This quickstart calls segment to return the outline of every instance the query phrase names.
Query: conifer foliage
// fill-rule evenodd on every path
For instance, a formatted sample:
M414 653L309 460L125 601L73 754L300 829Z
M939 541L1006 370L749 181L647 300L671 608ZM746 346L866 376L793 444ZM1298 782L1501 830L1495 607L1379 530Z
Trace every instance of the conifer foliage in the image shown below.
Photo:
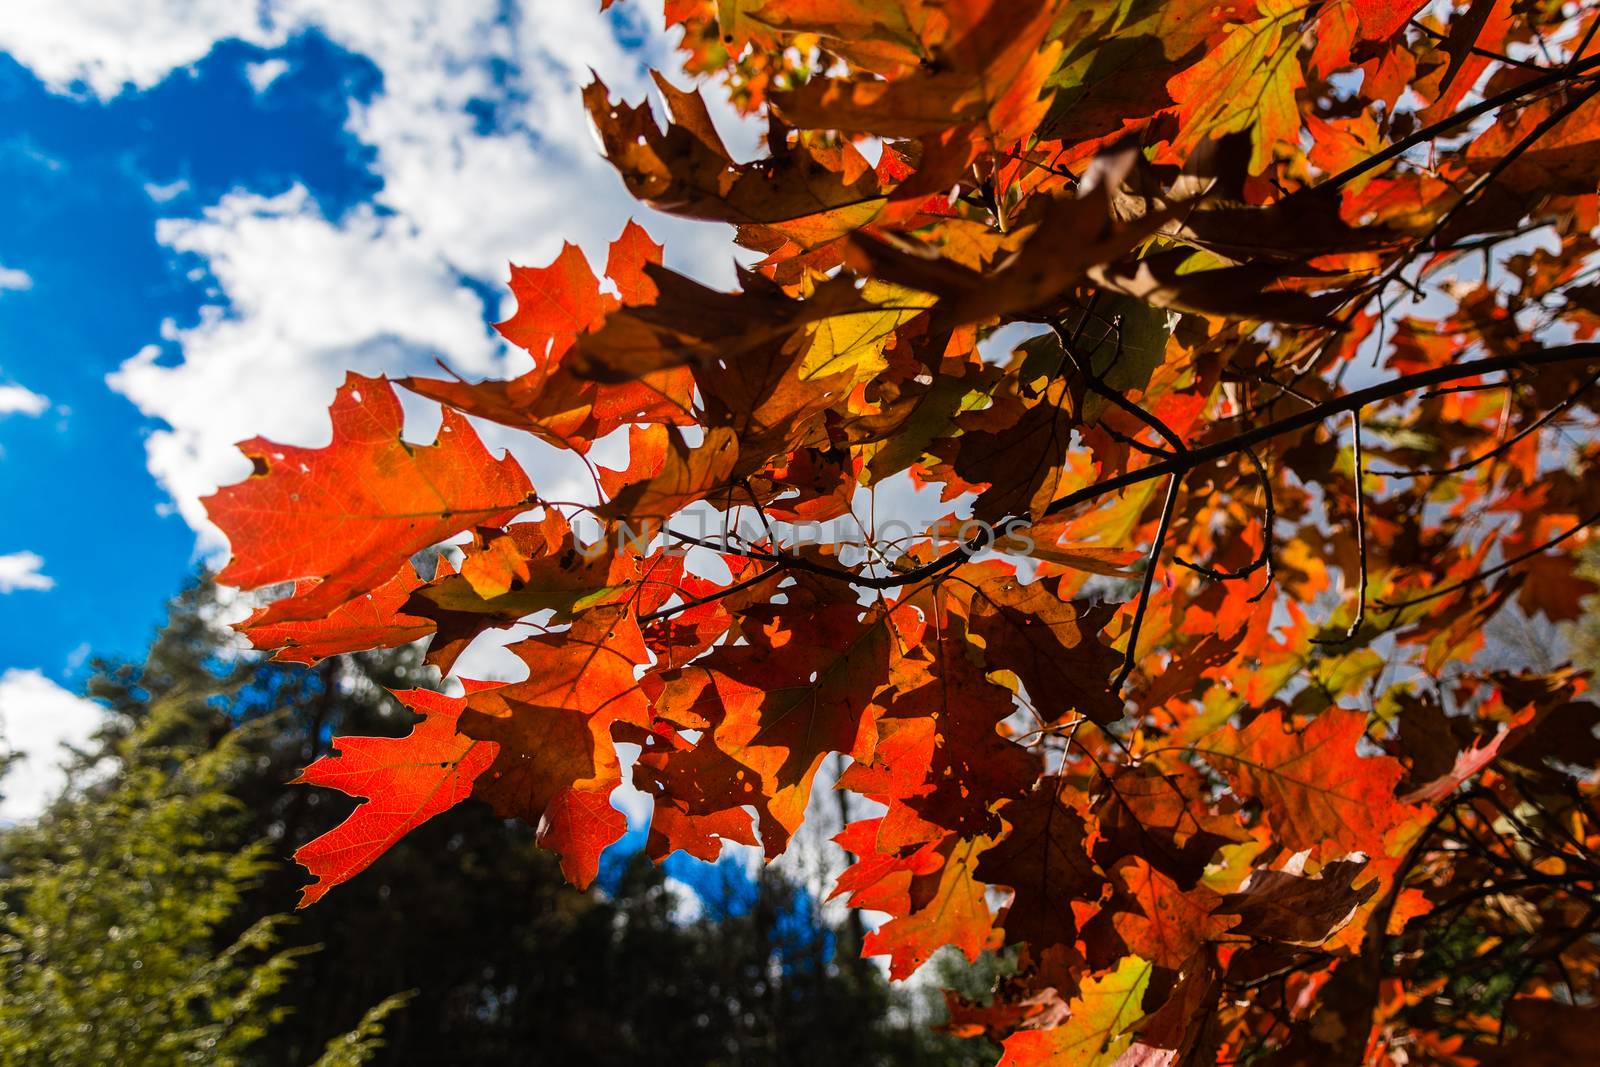
M1596 706L1556 640L1536 668L1507 669L1483 653L1491 619L1562 625L1593 589L1575 565L1600 510L1595 431L1600 379L1600 79L1597 12L1544 2L961 0L668 0L697 91L657 76L662 113L591 83L584 98L606 155L636 198L665 213L729 223L758 261L721 292L667 268L646 229L630 222L599 266L569 244L550 265L513 270L517 312L498 328L534 365L510 382L407 378L398 385L445 406L436 442L405 443L395 384L351 376L332 406L333 442L320 450L247 442L256 473L208 501L235 554L224 581L290 590L241 626L257 645L298 661L428 638L428 660L445 671L478 634L522 624L525 682L465 682L461 697L399 694L424 719L407 738L345 740L305 778L366 799L348 824L303 850L311 901L352 877L407 829L471 796L530 823L580 887L626 826L610 799L625 775L654 800L649 849L714 857L728 840L780 854L803 823L824 760L850 757L838 785L879 805L839 837L853 859L836 893L890 918L865 941L902 978L943 947L1008 950L1017 964L985 1001L951 1000L951 1028L1001 1042L1006 1065L1509 1063L1584 1052L1545 1035L1591 1027L1597 988ZM588 466L593 497L559 502L480 442L471 418L525 431ZM765 154L739 161L716 132L706 91L766 123ZM944 500L951 518L893 536L869 503L905 498ZM623 470L589 457L613 433L628 439ZM450 538L462 549L420 572L412 556ZM710 514L732 532L706 535L683 516Z

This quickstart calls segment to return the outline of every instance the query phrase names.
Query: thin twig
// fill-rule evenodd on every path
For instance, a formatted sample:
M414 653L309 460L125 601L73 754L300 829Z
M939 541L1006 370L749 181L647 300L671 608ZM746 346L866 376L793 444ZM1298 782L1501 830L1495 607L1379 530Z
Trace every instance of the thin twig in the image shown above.
M1508 55L1479 47L1475 44L1468 49L1472 54L1511 66L1541 72L1544 68L1537 64L1526 60L1519 60ZM1413 17L1409 22L1410 26L1443 43L1448 38L1446 34L1426 25Z
M1169 458L1173 453L1158 446L1148 444L1109 425L1109 423L1101 422L1095 427L1103 431L1115 440L1140 453L1159 459Z
M748 478L744 478L740 483L751 501L767 537L768 544L775 547L777 541L763 507Z
M1571 406L1600 381L1600 374L1592 377L1569 396L1529 425L1483 454L1445 468L1385 468L1375 469L1371 472L1378 475L1398 477L1444 476L1458 474L1504 453L1520 441L1538 430Z
M1409 374L1356 391L1233 436L1085 486L1054 501L1043 513L1048 516L1162 476L1183 475L1211 461L1248 449L1279 436L1319 424L1332 415L1354 410L1427 387L1497 372L1565 362L1600 361L1600 343L1589 342L1468 361ZM896 588L923 580L960 565L983 548L980 537L957 546L928 563L906 572L880 577L863 576L844 568L834 568L800 557L709 542L673 531L663 530L677 540L802 571L872 589ZM1422 600L1432 599L1538 554L1600 518L1598 512L1564 534L1492 570L1430 594ZM1015 520L1009 518L996 525L1003 529ZM1414 602L1395 605L1381 604L1386 610Z
M1074 368L1083 376L1091 390L1149 427L1165 440L1175 453L1181 454L1187 451L1187 447L1174 431L1158 417L1130 401L1120 392L1106 385L1085 361L1080 361L1075 350L1076 333L1070 340L1062 322L1052 319L1050 324Z
M1574 78L1600 66L1600 56L1591 58L1538 76L1419 129L1316 186L1320 189L1336 190L1365 174L1404 154L1412 148L1432 140L1457 126L1549 87Z
M1110 691L1114 694L1120 693L1122 687L1134 668L1137 658L1137 644L1155 573L1164 545L1182 479L1182 475L1175 475L1170 479L1158 527L1143 577L1122 667L1110 685Z
M1579 940L1592 934L1592 924L1600 914L1600 904L1593 904L1583 918L1559 938L1552 949L1540 956L1531 956L1515 976L1502 1004L1495 1037L1496 1044L1501 1044L1505 1036L1505 1027L1508 1010L1515 999L1519 989L1538 968L1552 957L1559 961L1561 955Z
M1591 23L1583 38L1574 51L1565 68L1571 70L1576 66L1592 41L1598 28L1600 30L1600 17L1596 17Z
M1186 453L1092 483L1053 501L1044 513L1051 516L1119 490L1176 473L1185 473L1213 461L1283 435L1320 424L1329 417L1382 402L1422 388L1511 369L1569 362L1600 361L1600 343L1587 342L1456 363L1408 374L1355 391L1210 444L1189 449Z
M1345 636L1345 640L1354 639L1364 622L1368 589L1368 556L1365 523L1365 495L1363 487L1363 462L1360 408L1352 412L1353 453L1359 578L1357 614Z
M787 569L802 571L822 577L846 582L865 589L889 589L912 584L952 568L986 548L987 529L930 562L906 572L880 577L863 575L847 568L833 567L799 556L715 542L663 527L664 534L680 542L759 561L772 563Z
M1376 605L1385 610L1396 610L1428 602L1491 577L1540 554L1600 520L1600 510L1592 513L1562 533L1531 549L1489 568L1421 596L1398 602L1379 601Z
M1429 231L1414 247L1419 251L1426 251L1436 238L1461 211L1468 207L1510 167L1539 141L1580 107L1600 92L1600 81L1583 91L1574 95L1553 110L1504 154L1487 170L1476 178L1460 197L1434 222ZM1419 274L1417 285L1422 280Z
M1248 599L1251 604L1260 600L1274 580L1274 547L1275 505L1271 480L1263 462L1252 447L1243 450L1256 469L1264 495L1263 546L1261 553L1250 563L1238 570L1234 571L1194 563L1175 553L1173 559L1175 563L1214 581L1231 581L1245 579L1264 566L1266 570L1266 580L1261 590Z
M1513 377L1508 372L1506 380L1501 381L1457 384L1427 391L1421 394L1422 400L1450 394L1480 391L1486 391L1491 389L1512 388L1525 384L1525 380Z
M637 622L641 625L669 617L696 607L722 599L758 584L770 577L779 568L773 567L724 588L638 617Z

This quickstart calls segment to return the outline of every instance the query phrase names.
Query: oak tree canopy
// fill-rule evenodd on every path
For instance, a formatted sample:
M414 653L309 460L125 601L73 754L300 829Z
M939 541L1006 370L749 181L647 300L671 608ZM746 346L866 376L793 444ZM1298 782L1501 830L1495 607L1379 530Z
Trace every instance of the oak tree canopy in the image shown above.
M662 247L634 220L596 264L570 243L550 264L512 270L517 312L498 328L534 365L512 381L350 378L334 400L327 448L245 442L255 474L207 500L235 555L220 580L242 588L287 587L240 627L258 647L298 661L422 640L443 672L479 634L516 627L528 680L398 694L421 719L404 739L342 738L302 779L365 799L346 823L303 849L309 904L359 872L409 829L470 797L528 821L579 887L626 825L611 796L625 776L652 799L650 853L714 857L731 841L779 855L804 823L825 761L849 757L836 786L876 803L837 838L852 859L835 893L889 917L865 942L904 978L942 947L1008 950L1016 965L984 1003L951 998L951 1028L1002 1043L1005 1065L1461 1064L1586 1061L1600 994L1596 705L1557 638L1509 666L1485 641L1496 618L1555 632L1594 590L1579 566L1600 506L1595 415L1600 414L1600 12L1550 0L1176 0L667 0L695 90L658 75L659 108L592 83L583 96L606 155L634 197L662 212L732 224L746 255L734 291L715 290L662 265ZM475 419L525 432L573 457L593 483L585 500L548 500L513 459L484 447ZM716 131L705 93L766 124L765 153L736 159ZM434 443L404 442L398 386L444 405ZM884 505L916 490L948 508L947 520L891 531ZM622 470L589 456L613 434L628 441ZM452 539L459 548L420 569L413 557Z

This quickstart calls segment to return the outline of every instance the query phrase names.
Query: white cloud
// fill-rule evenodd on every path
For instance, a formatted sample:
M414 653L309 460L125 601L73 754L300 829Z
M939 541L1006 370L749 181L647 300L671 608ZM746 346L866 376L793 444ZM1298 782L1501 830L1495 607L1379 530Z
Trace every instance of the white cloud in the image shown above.
M42 572L44 559L33 552L24 550L0 556L0 595L22 590L46 591L54 587L54 580Z
M169 183L148 182L143 187L147 196L157 204L163 204L173 200L190 190L190 183L184 179L178 179Z
M35 816L59 793L65 782L63 743L81 744L89 739L102 721L102 707L63 688L38 671L12 668L0 675L0 726L7 751L20 754L0 783L0 822L14 822Z
M70 673L75 672L87 662L92 654L92 648L88 642L80 642L65 657L66 670Z
M50 403L49 399L18 384L10 384L0 383L0 417L16 414L28 416L37 416L45 412L49 407Z
M468 282L487 283L503 294L498 318L513 306L504 287L508 262L539 263L553 258L564 239L579 242L597 264L630 214L643 217L675 265L716 281L731 279L730 229L665 218L636 205L600 154L579 95L592 67L614 88L636 98L646 90L645 64L670 62L670 47L659 30L636 52L622 46L596 5L536 3L507 20L500 0L383 4L325 0L280 0L263 6L275 30L314 25L341 46L369 57L383 72L383 91L352 113L350 132L375 151L375 168L385 183L374 204L329 220L302 189L271 199L236 190L197 219L166 219L157 237L174 251L199 255L218 284L218 301L194 326L167 325L165 338L182 351L176 364L148 346L110 377L110 385L167 426L147 439L148 465L209 550L220 544L197 500L247 471L233 443L254 435L306 445L327 440L326 406L345 371L398 374L432 370L438 357L468 376L505 376L524 369L527 358L484 329L482 300ZM547 494L576 476L550 452L492 427L486 435L535 464L529 473ZM468 106L483 100L500 100L498 120L487 133ZM497 71L514 70L512 92L497 82ZM644 22L661 27L659 4ZM145 0L134 7L162 7L166 0Z
M247 80L257 94L263 93L279 78L289 70L289 63L285 60L275 57L256 63L247 64L244 71Z
M129 87L143 89L155 85L176 68L187 66L204 57L218 40L235 37L264 44L273 43L274 34L258 17L256 4L242 0L7 0L0 8L0 49L10 54L53 88L66 91L81 83L97 96L108 99Z
M32 288L33 280L31 276L20 269L10 268L0 265L0 291L24 291Z

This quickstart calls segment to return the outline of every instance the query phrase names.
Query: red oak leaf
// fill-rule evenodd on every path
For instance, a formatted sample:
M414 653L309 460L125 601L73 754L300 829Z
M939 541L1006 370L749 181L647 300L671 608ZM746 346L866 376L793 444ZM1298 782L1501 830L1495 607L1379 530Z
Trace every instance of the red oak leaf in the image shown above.
M863 955L888 955L890 976L897 979L908 977L938 949L950 944L972 961L987 945L993 920L987 904L984 885L973 875L976 860L990 842L985 837L961 838L953 834L932 853L942 860L937 871L911 874L908 889L909 907L878 929L868 934L863 944Z
M983 881L1012 888L1013 897L1001 920L1008 943L1027 941L1036 951L1053 944L1072 944L1076 925L1070 902L1075 899L1092 900L1099 897L1106 880L1086 851L1086 830L1083 818L1068 802L1068 785L1061 779L1046 776L1025 798L1007 804L1000 813L1010 828L1006 835L982 856L977 873Z
M1218 914L1216 910L1222 899L1221 895L1203 886L1187 890L1135 856L1119 865L1114 873L1138 906L1139 911L1117 911L1113 917L1114 927L1132 953L1149 960L1157 966L1177 970L1202 945L1220 938L1240 920L1235 916Z
M413 591L423 584L409 561L389 581L342 604L322 619L261 625L255 621L268 613L271 607L258 609L236 626L257 648L276 650L273 659L311 665L333 655L378 648L394 648L431 635L436 627L431 620L406 613L402 610ZM298 583L293 593L309 592L315 583Z
M903 643L913 643L921 626L913 614L874 609L865 614L853 603L835 602L820 608L799 604L758 606L745 611L742 623L747 644L718 646L707 656L669 676L656 713L679 726L705 731L693 749L668 755L655 775L654 791L671 795L686 812L700 814L754 804L768 856L780 854L804 816L813 780L825 756L834 751L869 759L876 739L875 692L886 680Z
M334 754L322 757L308 767L296 781L335 789L365 800L345 822L298 849L293 856L317 880L303 889L300 907L313 904L334 887L362 871L412 828L463 800L472 792L475 780L493 763L498 746L464 736L456 727L467 701L423 690L395 692L394 696L423 717L407 736L398 738L344 737L333 740Z
M636 622L622 607L588 611L564 633L529 638L509 648L529 666L530 679L471 695L460 725L466 735L497 744L498 756L481 777L473 794L490 803L502 817L519 817L539 828L538 841L561 854L563 872L574 885L587 886L597 874L599 853L627 829L622 814L610 805L610 796L622 777L612 735L613 723L649 728L649 703L635 678L635 669L648 659Z
M1356 746L1365 733L1366 718L1362 713L1330 707L1301 731L1287 731L1280 711L1259 715L1245 730L1225 729L1201 748L1227 774L1241 794L1259 800L1275 833L1292 849L1332 848L1338 854L1361 851L1369 855L1383 854L1383 834L1413 814L1408 807L1395 799L1394 789L1405 773L1399 761L1387 756L1360 757Z
M332 405L333 443L320 450L274 444L258 438L239 445L256 466L255 476L205 498L208 515L228 536L234 555L217 580L243 589L290 581L308 582L252 619L252 627L325 618L343 603L385 584L409 556L474 526L505 523L530 503L533 488L514 459L493 459L465 418L447 409L435 444L411 445L401 439L402 410L388 382L350 374Z

